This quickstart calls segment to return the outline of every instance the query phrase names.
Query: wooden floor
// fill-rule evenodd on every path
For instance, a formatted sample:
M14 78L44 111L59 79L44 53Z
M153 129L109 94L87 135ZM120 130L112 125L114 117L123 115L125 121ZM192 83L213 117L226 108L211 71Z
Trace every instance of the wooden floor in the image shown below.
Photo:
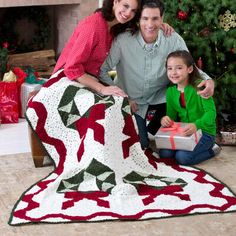
M55 235L60 236L99 236L103 235L108 236L112 235L117 236L153 236L157 235L170 236L221 236L236 236L236 213L214 214L209 214L161 219L141 221L119 222L87 223L55 224L42 224L19 226L8 226L8 220L13 206L23 192L33 184L49 174L53 170L52 166L40 168L35 168L30 153L24 154L2 155L0 157L1 164L0 169L1 176L0 181L1 192L0 197L0 207L1 211L0 222L1 235L6 236L16 235L19 236L32 236L36 235L45 236ZM236 147L223 147L222 152L217 157L198 166L214 176L226 184L236 193Z

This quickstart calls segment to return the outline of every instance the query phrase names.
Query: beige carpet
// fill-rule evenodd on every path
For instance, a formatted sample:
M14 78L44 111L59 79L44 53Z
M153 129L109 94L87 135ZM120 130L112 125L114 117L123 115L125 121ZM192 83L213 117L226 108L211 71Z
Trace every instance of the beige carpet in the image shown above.
M35 168L32 161L30 153L23 154L0 156L1 163L0 168L1 173L0 184L2 190L0 200L1 217L0 223L1 235L8 236L12 235L27 236L39 235L44 236L48 235L69 236L94 235L98 236L103 235L111 235L143 236L162 235L167 236L171 235L180 236L184 235L191 236L205 235L209 236L214 235L221 235L232 236L236 235L236 213L214 214L199 215L164 219L142 221L118 222L92 223L52 224L43 224L20 226L14 227L7 224L13 206L23 192L37 181L46 176L52 171L53 166L39 168ZM198 166L226 184L236 193L236 147L224 147L219 156Z

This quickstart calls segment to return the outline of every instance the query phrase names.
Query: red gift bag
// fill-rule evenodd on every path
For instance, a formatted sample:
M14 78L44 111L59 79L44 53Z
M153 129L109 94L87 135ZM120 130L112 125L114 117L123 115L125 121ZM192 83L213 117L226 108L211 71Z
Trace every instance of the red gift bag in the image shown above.
M18 94L17 83L15 82L4 82L0 81L0 116L1 122L2 124L11 123L17 123L19 118L18 103Z

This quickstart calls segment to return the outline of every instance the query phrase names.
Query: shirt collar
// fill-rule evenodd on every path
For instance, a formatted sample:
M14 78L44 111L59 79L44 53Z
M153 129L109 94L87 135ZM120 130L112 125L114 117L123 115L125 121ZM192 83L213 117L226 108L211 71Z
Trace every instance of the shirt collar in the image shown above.
M148 45L144 40L142 36L141 31L139 30L137 35L137 39L140 44L144 50L146 47L146 45ZM153 45L153 48L155 48L159 46L159 43L160 39L159 38L161 37L157 37L157 38Z

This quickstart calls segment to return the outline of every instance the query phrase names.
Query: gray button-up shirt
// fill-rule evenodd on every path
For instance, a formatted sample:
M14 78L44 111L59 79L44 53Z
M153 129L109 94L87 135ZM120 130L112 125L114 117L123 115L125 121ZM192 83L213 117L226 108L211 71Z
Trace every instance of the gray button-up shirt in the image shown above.
M146 114L149 105L154 105L166 102L165 93L166 95L166 88L169 83L169 81L167 77L165 63L168 54L176 50L188 50L183 38L179 34L174 33L169 37L164 37L162 30L159 30L157 41L150 45L145 43L141 34L140 31L133 35L128 32L126 32L120 35L114 40L109 54L101 69L100 76L100 80L108 84L113 85L115 84L122 88L128 95L130 99L135 101L138 105L138 109L137 114L144 118ZM117 72L117 77L114 82L108 74L107 72L115 68ZM205 73L200 72L205 80L210 78Z

